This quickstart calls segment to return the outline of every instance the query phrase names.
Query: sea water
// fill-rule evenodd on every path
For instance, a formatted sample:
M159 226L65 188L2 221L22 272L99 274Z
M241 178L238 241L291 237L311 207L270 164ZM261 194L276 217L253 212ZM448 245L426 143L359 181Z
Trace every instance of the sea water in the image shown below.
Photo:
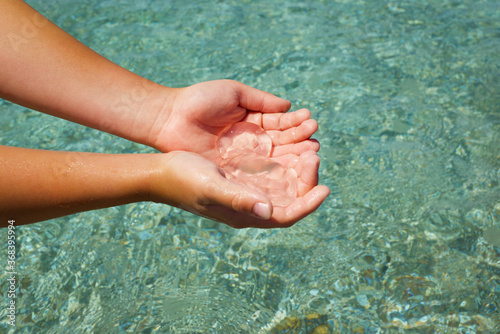
M80 214L18 228L16 333L129 333L310 333L315 329L324 333L493 333L498 331L500 303L500 161L500 57L500 5L498 1L375 1L351 0L323 1L166 1L28 0L30 4L81 41L123 67L162 84L177 87L214 79L231 78L291 100L293 109L309 108L320 125L315 137L321 144L320 182L329 186L333 192L318 211L287 230L236 230L163 205L141 203ZM151 152L155 150L2 101L0 105L0 144L47 149L114 153ZM0 261L7 262L7 229L0 230ZM9 332L6 306L0 309L1 332ZM6 294L9 288L6 272L0 273L0 289Z

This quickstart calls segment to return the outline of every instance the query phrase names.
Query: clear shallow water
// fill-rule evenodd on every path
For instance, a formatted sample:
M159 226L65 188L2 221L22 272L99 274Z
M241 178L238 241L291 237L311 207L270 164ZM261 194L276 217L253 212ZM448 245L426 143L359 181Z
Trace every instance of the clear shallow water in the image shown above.
M20 274L17 333L93 332L98 333L310 333L319 326L318 333L389 333L412 332L447 333L498 333L500 305L500 71L500 3L496 1L425 1L401 3L377 1L295 2L290 1L204 2L193 4L183 1L57 1L50 5L34 0L29 3L92 48L126 68L165 85L183 86L211 79L232 78L292 100L294 109L308 107L321 124L316 138L322 143L321 181L331 187L333 193L316 213L288 230L236 230L163 206L144 203L86 213L19 228L18 270ZM0 144L50 149L104 152L153 152L149 148L0 101ZM6 278L0 274L0 289L7 291ZM6 230L0 231L0 238L7 241ZM0 317L4 322L6 310L0 309ZM6 249L2 247L1 256L6 261ZM3 321L1 331L9 329Z

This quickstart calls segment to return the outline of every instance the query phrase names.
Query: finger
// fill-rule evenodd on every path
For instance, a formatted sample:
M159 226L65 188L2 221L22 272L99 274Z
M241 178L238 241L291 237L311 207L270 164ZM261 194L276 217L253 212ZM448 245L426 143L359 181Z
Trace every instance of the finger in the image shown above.
M271 218L267 220L258 219L250 215L243 214L218 205L211 206L210 211L215 219L235 228L246 228L250 227L259 228L285 228L293 225L319 208L319 207L330 193L329 187L322 185L313 188L304 196L296 199L293 203L286 207L275 207Z
M302 123L297 127L295 127L282 131L275 130L267 131L273 142L275 146L302 142L303 141L308 139L317 131L318 127L317 121L313 119L308 119Z
M258 191L252 189L240 183L229 180L221 175L221 177L213 180L212 186L207 187L206 192L204 195L206 197L208 204L216 204L227 208L236 212L250 214L262 219L268 219L271 217L273 208L269 199L265 195Z
M267 131L270 130L286 130L298 126L311 117L310 111L306 109L301 109L296 111L287 113L269 114L262 114L262 128Z
M285 224L295 223L296 222L310 214L319 208L319 207L330 193L329 188L323 185L319 185L312 189L302 197L297 198L293 203L286 207L277 207L273 215L273 218Z
M262 116L265 115L261 112L256 112L248 111L244 119L242 120L248 122L253 123L261 127L262 127ZM270 115L283 115L283 113L273 113L271 114L267 114Z
M295 167L298 179L299 179L297 192L299 196L303 196L318 184L319 179L318 170L319 172L320 159L316 152L309 151L301 154Z
M319 156L313 151L307 151L298 156L292 154L284 155L274 158L273 156L272 160L277 162L286 167L294 169L297 175L298 181L298 185L297 192L299 197L304 195L317 185L319 178L318 173L320 162Z
M268 113L264 114L260 112L248 112L244 120L258 125L267 131L272 130L285 130L294 127L299 126L303 122L311 117L310 111L306 109L301 109L296 111L285 113Z
M314 139L309 139L299 143L295 143L284 145L275 146L273 149L272 154L273 157L276 157L284 155L291 154L299 155L307 151L311 151L318 152L320 148L320 145L318 141Z
M246 85L239 82L234 81L234 84L237 85L237 91L239 98L239 104L244 108L250 111L265 112L275 113L284 112L288 111L291 105L290 101L280 98L270 93L262 91L252 87Z
M264 220L248 214L237 212L229 208L219 205L209 205L208 208L210 212L210 219L222 222L234 228L266 228L287 227L281 225L270 219Z
M319 208L329 194L330 192L329 188L323 185L319 185L312 189L303 197L297 198L293 203L286 207L275 207L272 216L269 220L263 220L254 218L250 216L241 214L242 213L229 212L227 208L217 207L211 210L216 213L220 220L233 227L238 228L254 227L257 228L285 228L293 225Z

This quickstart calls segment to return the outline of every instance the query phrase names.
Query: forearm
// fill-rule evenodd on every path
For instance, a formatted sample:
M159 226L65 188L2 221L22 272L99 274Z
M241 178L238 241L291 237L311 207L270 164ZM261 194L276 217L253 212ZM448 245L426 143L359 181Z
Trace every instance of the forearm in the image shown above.
M0 6L0 97L4 98L33 109L114 134L147 145L153 144L151 139L159 129L154 129L154 120L159 117L167 117L169 113L159 112L163 108L168 108L173 89L153 83L115 64L96 53L75 39L20 0L1 0ZM160 118L155 124L164 123Z
M157 168L157 154L104 154L48 151L0 146L0 227L5 227L9 219L14 219L18 225L50 219L78 212L149 200L150 182Z

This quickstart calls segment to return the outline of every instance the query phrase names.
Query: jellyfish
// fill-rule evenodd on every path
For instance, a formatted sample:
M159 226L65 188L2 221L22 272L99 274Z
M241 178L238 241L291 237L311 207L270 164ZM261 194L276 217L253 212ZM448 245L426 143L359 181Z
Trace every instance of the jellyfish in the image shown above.
M255 124L247 122L238 122L224 130L219 136L217 140L216 145L220 153L221 161L220 166L224 171L228 179L244 184L249 187L265 194L274 206L286 207L294 201L297 196L297 175L294 169L287 168L271 158L273 146L271 137L261 128Z

